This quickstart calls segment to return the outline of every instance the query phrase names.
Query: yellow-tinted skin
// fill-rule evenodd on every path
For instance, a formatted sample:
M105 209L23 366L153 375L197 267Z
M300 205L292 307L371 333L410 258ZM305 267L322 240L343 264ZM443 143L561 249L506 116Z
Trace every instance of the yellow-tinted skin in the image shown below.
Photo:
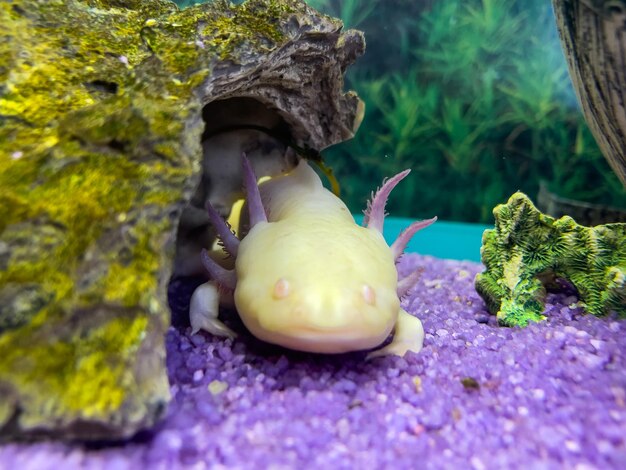
M373 229L358 226L344 203L325 188L316 173L303 161L290 174L273 179L259 186L269 221L256 224L241 242L236 261L237 283L234 295L236 307L246 327L259 339L293 349L323 353L338 353L372 348L381 344L393 330L401 310L397 292L397 273L393 255L382 234Z

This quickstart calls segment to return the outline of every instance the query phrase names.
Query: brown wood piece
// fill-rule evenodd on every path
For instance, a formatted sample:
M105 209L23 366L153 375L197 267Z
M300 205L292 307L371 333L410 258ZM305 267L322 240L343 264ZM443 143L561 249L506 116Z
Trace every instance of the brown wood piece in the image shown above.
M571 78L586 120L605 157L622 182L626 187L626 0L552 0L557 25L568 64Z

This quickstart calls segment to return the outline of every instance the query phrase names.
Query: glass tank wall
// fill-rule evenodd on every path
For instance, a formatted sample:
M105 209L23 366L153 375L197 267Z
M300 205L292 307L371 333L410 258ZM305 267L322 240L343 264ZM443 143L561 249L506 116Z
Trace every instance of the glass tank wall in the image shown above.
M343 20L346 27L365 31L367 51L349 70L345 87L357 91L366 104L365 118L355 138L322 152L341 183L343 198L354 213L360 213L370 192L385 177L410 167L414 171L394 192L387 209L394 216L425 218L436 214L442 220L491 223L493 206L504 201L516 190L522 190L535 200L541 184L558 196L607 206L626 207L626 191L603 157L582 117L569 77L550 3L545 0L307 0L312 7ZM195 2L179 1L181 7Z

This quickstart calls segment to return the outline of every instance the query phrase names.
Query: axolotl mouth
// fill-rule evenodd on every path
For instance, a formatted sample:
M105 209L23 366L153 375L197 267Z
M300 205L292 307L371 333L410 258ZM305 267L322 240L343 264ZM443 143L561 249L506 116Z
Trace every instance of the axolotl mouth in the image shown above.
M373 334L371 328L352 325L340 327L324 327L301 325L295 325L287 331L269 330L262 327L258 322L248 320L243 322L254 336L262 340L288 348L306 352L323 353L331 354L372 349L382 344L392 331L395 321L390 321L387 327Z

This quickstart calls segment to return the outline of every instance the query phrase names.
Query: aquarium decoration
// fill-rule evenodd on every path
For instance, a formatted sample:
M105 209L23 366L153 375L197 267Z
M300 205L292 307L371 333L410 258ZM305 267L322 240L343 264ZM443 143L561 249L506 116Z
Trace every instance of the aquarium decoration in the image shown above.
M557 286L559 282L567 281L575 288L586 311L599 317L614 311L620 316L626 316L626 224L618 223L587 227L579 225L569 215L556 219L539 212L527 196L519 192L511 196L507 203L499 205L494 209L495 229L485 230L481 252L482 261L486 270L476 276L475 285L478 292L485 301L491 313L496 315L500 324L510 326L523 326L543 320L544 302L547 287Z
M165 367L164 333L169 322L166 293L174 255L174 237L180 214L202 177L203 139L222 123L239 124L228 109L242 110L252 101L288 133L291 141L300 147L319 150L353 136L363 111L357 95L343 92L343 72L365 50L361 32L341 30L341 22L321 15L297 0L251 0L240 6L223 0L181 10L173 3L162 0L120 2L115 0L50 2L19 0L0 3L0 84L0 318L0 431L4 437L47 435L66 438L113 439L130 436L163 416L170 396Z

